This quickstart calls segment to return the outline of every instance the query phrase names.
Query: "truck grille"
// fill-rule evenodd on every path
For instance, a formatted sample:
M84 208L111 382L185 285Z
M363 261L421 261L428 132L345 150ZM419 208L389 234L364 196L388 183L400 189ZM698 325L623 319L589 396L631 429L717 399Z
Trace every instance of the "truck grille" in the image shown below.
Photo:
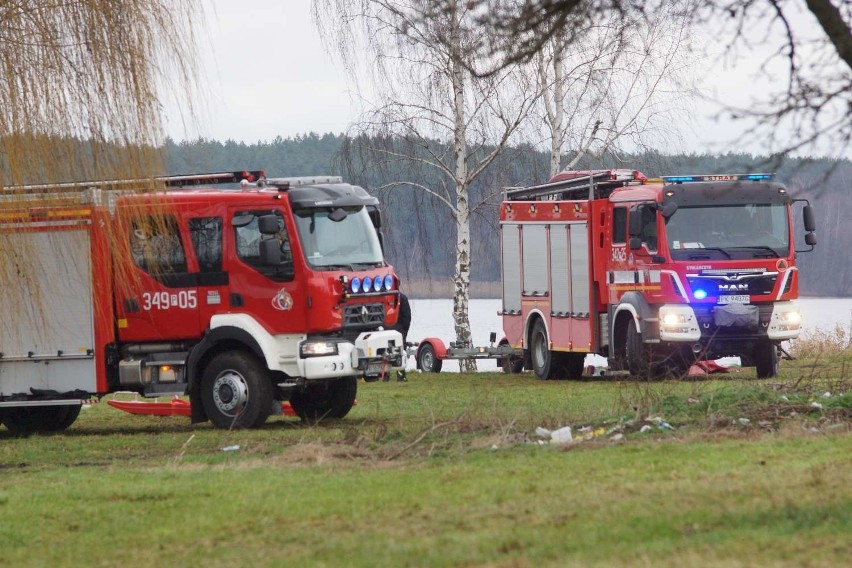
M773 293L777 278L777 273L768 273L764 275L735 278L700 276L688 276L687 279L692 290L703 289L709 296L745 294L752 295L767 295Z
M384 305L380 303L374 304L363 304L347 306L344 308L343 323L343 328L374 328L384 324L385 316L384 309Z

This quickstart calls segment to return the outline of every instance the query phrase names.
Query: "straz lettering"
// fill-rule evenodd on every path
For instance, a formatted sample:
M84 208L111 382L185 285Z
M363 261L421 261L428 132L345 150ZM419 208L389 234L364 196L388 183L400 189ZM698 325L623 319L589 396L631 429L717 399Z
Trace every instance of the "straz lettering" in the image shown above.
M142 309L146 311L157 310L168 310L173 308L182 309L193 309L197 307L197 291L188 291L184 290L177 292L144 292L142 295Z
M736 180L736 176L730 175L709 175L704 177L708 181L732 181Z

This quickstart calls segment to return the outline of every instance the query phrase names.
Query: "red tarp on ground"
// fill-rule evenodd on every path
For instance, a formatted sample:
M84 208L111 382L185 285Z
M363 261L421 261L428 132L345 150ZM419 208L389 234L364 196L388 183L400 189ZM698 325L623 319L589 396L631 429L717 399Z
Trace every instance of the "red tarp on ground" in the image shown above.
M697 375L721 373L728 373L728 368L720 365L712 360L702 360L696 362L690 366L687 375Z

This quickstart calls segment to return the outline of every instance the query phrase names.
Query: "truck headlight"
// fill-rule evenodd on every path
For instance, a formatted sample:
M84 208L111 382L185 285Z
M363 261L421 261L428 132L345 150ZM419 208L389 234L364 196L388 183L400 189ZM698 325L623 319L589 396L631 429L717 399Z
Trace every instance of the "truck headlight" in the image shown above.
M662 321L662 325L668 328L672 328L680 326L686 323L686 315L681 313L668 313L663 316Z
M802 318L801 313L797 311L788 312L779 314L779 319L789 325L800 325Z
M300 344L300 356L304 358L313 357L334 355L338 355L338 347L337 342L325 341L318 341L316 342L308 342Z
M802 315L796 302L791 301L785 302L778 302L774 305L767 331L769 339L791 339L797 337L800 330L802 319Z
M695 341L701 338L701 334L697 319L693 310L689 305L664 305L660 307L659 314L660 338L665 341Z

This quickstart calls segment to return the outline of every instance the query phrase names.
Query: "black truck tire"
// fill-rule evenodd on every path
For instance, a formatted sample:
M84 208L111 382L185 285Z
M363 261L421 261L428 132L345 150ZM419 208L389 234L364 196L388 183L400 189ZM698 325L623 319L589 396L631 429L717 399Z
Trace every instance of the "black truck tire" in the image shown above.
M650 362L648 350L642 340L642 335L636 328L632 321L627 325L625 348L627 369L633 377L641 379L648 379L653 378L653 367Z
M777 349L774 343L767 342L760 342L753 348L752 357L756 370L757 377L761 379L777 377L779 369L779 358Z
M291 397L290 402L295 412L303 421L311 423L328 419L341 419L347 415L355 403L357 392L357 376L349 376L306 387L303 391L294 392Z
M531 331L529 344L532 368L537 378L544 380L558 379L562 376L562 371L558 355L549 350L549 343L545 325L542 320L538 319L533 326Z
M571 380L578 380L582 378L584 370L585 353L568 352L570 353L560 353L560 360L562 367L561 377Z
M254 356L242 351L226 351L215 356L203 371L201 383L201 398L204 411L216 428L254 428L262 426L272 411L273 395L272 383L268 371Z
M7 429L15 435L26 435L38 432L53 432L62 431L70 427L79 415L81 407L80 405L62 405L58 406L42 406L12 407L2 410L2 423L6 425Z
M62 408L66 411L58 414L61 414L57 418L52 431L64 431L74 423L79 416L83 405L71 405L58 408Z

